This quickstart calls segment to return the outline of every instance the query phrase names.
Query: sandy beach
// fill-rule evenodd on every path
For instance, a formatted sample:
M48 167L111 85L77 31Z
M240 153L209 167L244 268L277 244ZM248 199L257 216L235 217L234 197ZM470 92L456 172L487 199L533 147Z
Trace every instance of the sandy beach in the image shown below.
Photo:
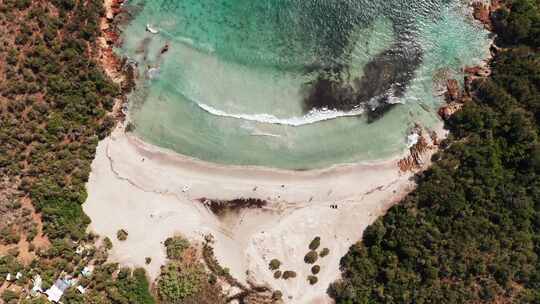
M365 164L342 165L322 170L290 171L256 167L223 166L192 159L146 143L125 131L122 123L111 135L99 143L87 187L89 197L83 206L85 213L93 220L89 230L111 239L113 243L110 260L129 266L144 267L153 281L159 275L160 267L167 262L163 242L170 236L181 234L199 244L209 233L214 237L215 254L222 266L229 268L232 275L240 281L265 285L282 292L284 303L333 303L326 293L328 285L340 277L339 262L351 245L360 240L364 229L414 188L413 172L403 172L398 167L399 160L409 155L407 151L393 159ZM116 12L112 9L124 1L106 0L105 5L107 12L102 24L103 33L101 62L110 77L121 83L118 61L107 41L114 43L117 36L108 31ZM245 209L220 219L200 202L201 198L228 200L240 198L255 198L269 202L261 209ZM315 236L321 237L321 248L330 248L330 254L316 262L321 266L317 284L311 286L306 279L312 267L303 261L309 244ZM297 272L297 277L289 280L275 279L267 266L274 257L282 262L281 270L291 270ZM120 228L130 233L126 241L117 241L116 234ZM437 149L431 149L422 156L423 168L429 166L430 155ZM440 139L445 136L442 126L437 132ZM145 264L146 256L153 260L149 265Z
M221 166L191 159L146 143L118 127L111 136L100 142L87 187L89 196L83 207L92 220L91 230L114 241L111 260L130 266L145 267L153 280L158 276L160 268L166 260L162 241L178 232L195 242L201 242L208 233L215 237L215 253L222 266L230 268L231 274L241 281L267 285L283 292L285 303L326 303L331 301L326 294L327 286L339 277L339 261L351 245L360 239L364 229L413 188L412 172L401 172L397 165L399 158L375 163L338 166L324 170L302 171L291 171L252 167ZM219 218L200 202L201 198L225 200L240 198L256 198L269 202L263 209L246 209L225 218ZM311 240L317 236L321 236L321 248L328 247L331 253L317 262L321 267L318 284L311 286L306 280L312 265L305 264L304 258ZM275 257L282 262L281 270L293 270L299 275L294 279L276 280L268 269L268 262ZM129 232L128 240L122 242L116 241L116 233L120 228ZM152 257L151 265L145 265L145 257ZM424 155L427 167L431 152Z

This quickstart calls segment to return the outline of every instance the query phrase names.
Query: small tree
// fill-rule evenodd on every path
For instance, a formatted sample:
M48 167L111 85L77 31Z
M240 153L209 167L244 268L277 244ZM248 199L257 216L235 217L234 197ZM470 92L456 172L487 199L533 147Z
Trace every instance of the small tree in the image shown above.
M314 265L311 269L312 274L316 275L317 274L320 272L320 266L318 265Z
M281 278L282 274L282 272L278 270L279 271L274 272L274 278L277 279Z
M323 248L321 252L320 251L320 256L321 258L327 256L330 252L331 251L327 248Z
M121 229L117 231L117 239L121 241L123 241L127 240L128 234L127 230Z
M272 297L273 300L281 300L283 295L281 291L277 290L273 292Z
M183 252L190 246L189 242L184 238L180 236L174 236L176 237L168 238L165 242L166 251L167 255L167 258L175 260L180 260L182 257Z
M103 240L103 244L105 248L105 249L109 250L112 249L113 245L111 240L107 237L106 236Z
M269 264L269 269L271 270L275 270L279 269L280 265L281 267L281 262L277 259L272 259Z
M317 250L319 248L321 239L319 236L318 236L314 238L309 245L309 249L312 250Z
M297 276L296 272L287 270L288 271L283 272L282 278L286 280L290 278L295 278Z
M318 255L316 251L312 250L305 255L304 259L305 263L309 264L313 264L317 261L318 257Z
M163 267L157 285L157 292L163 303L182 303L184 299L194 295L199 292L205 277L204 269L202 265L191 265L193 266L180 265L179 262L173 261Z
M313 275L309 275L307 278L307 279L311 286L312 285L313 285L317 283L318 282L318 278L317 277Z
M145 260L145 264L147 264L147 265L151 263L152 259L151 257L146 257Z
M3 301L3 303L9 304L13 303L14 304L18 302L19 294L11 290L5 290L2 294L1 298Z

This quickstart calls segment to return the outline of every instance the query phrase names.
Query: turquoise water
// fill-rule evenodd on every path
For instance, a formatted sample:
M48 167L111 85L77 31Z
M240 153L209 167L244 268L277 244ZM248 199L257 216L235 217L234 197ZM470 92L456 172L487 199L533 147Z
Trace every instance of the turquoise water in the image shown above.
M443 0L398 1L334 0L212 0L131 0L127 5L134 17L124 30L124 43L119 52L135 61L140 75L137 88L130 96L130 118L136 127L135 132L147 141L202 160L226 164L255 165L293 169L310 169L330 166L334 164L383 159L402 152L406 147L406 138L412 126L418 122L430 127L438 122L436 111L442 100L435 94L446 77L459 77L463 66L477 63L488 55L488 33L472 21L466 6L459 1ZM331 98L318 98L315 105L307 101L322 79L331 81L334 85L338 103L327 104ZM367 113L379 106L388 103L397 104L378 119L369 119ZM162 47L167 44L170 50L161 55ZM159 32L154 34L146 30L147 25Z

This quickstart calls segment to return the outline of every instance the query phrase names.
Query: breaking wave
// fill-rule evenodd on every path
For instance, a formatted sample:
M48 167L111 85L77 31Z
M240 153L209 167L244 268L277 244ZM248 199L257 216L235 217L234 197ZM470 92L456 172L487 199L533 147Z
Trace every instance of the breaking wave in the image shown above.
M303 116L287 118L279 118L273 115L264 113L258 114L238 114L228 113L203 103L196 103L199 107L208 113L217 116L239 119L256 122L268 124L286 125L295 127L312 124L324 121L336 119L342 117L349 117L361 115L365 110L362 108L358 108L351 111L323 110L312 110Z

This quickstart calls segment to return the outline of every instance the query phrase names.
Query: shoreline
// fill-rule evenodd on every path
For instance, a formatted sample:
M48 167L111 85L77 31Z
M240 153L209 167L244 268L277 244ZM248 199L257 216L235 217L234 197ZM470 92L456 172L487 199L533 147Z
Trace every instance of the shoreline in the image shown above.
M82 209L93 220L89 229L111 239L113 243L110 260L129 266L144 267L153 281L159 274L161 265L167 263L162 243L166 238L181 233L196 243L202 243L208 234L214 235L216 259L225 267L229 267L233 276L242 282L252 282L283 291L285 303L333 303L326 293L327 286L341 276L339 261L362 236L364 229L412 191L416 185L412 179L416 173L429 168L432 155L438 151L437 143L446 137L447 131L443 129L443 123L437 125L435 138L428 136L410 149L388 159L333 165L322 169L290 170L259 166L228 165L209 162L184 155L146 142L134 134L125 132L125 117L117 115L120 123L111 134L99 143L87 185L88 197ZM219 218L197 200L203 198L225 200L249 198L267 200L269 205L260 210L241 210L233 216ZM322 268L317 285L311 286L304 278L311 273L303 260L307 245L314 236L321 236L323 246L331 249L330 255L320 262ZM128 77L121 61L112 50L112 45L118 41L104 39L105 43L100 50L103 55L100 61L109 77L122 86ZM275 280L268 270L268 261L277 257L286 268L296 271L300 275L294 280ZM111 36L110 31L114 26L115 8L119 8L123 0L105 0L107 14L103 19L109 26L102 27L103 37L119 37L118 32ZM461 103L466 95L466 88L459 88L461 100L449 100L440 109ZM118 229L126 229L129 233L129 239L120 243L115 236ZM118 100L114 113L118 114L126 98L124 93ZM151 265L145 264L145 257L152 257ZM229 295L234 295L234 288L229 288ZM403 161L407 166L401 167Z
M292 297L287 303L305 303L315 299L328 299L325 288L340 276L339 261L349 248L361 238L363 230L387 210L414 189L413 172L400 170L395 159L374 164L348 166L332 170L300 172L221 167L191 162L172 152L167 153L128 135L119 127L107 138L100 142L87 186L89 195L82 209L92 218L91 230L112 240L111 260L126 265L146 268L152 280L158 276L160 266L166 262L164 249L161 243L168 237L180 233L196 243L202 243L208 233L214 236L216 257L223 267L229 267L233 276L243 283L252 282L258 285L267 285ZM243 209L231 216L220 218L199 202L201 198L228 200L243 198L261 199L268 202L263 209ZM311 269L303 261L307 246L314 236L321 236L323 245L332 251L320 264L322 268L317 286L312 286L304 279ZM300 277L294 280L275 280L268 270L268 262L273 258L281 259L284 266L297 272ZM129 232L128 240L120 242L114 237L120 228ZM430 149L423 155L424 167L429 165L430 157L437 149ZM153 259L151 265L145 265L144 259L147 255Z
M301 176L305 177L323 175L330 175L345 171L350 171L363 168L382 167L397 167L398 162L410 154L406 151L390 158L370 161L362 161L351 163L341 163L322 168L310 169L286 169L254 165L233 165L217 163L203 160L176 152L170 149L161 147L147 142L142 138L132 133L127 133L125 135L134 146L138 148L141 153L147 155L160 155L172 163L193 167L193 170L198 170L209 171L207 170L227 171L227 174L234 173L259 173L278 178L293 175Z

